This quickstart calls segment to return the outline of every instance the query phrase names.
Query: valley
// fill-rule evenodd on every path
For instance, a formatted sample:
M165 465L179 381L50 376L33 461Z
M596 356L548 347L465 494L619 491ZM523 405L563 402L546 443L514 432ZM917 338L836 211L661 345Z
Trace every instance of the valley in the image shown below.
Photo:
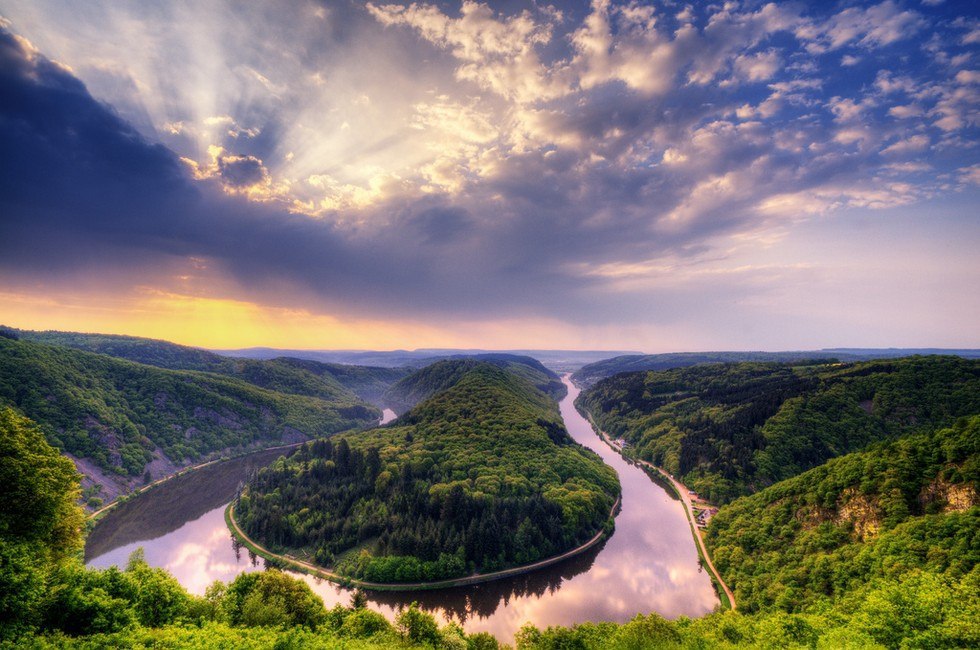
M74 423L95 417L117 436L133 430L177 455L152 428L201 418L202 400L220 400L229 414L211 424L241 435L243 419L261 396L282 421L265 416L250 445L202 447L144 486L131 481L111 507L100 507L85 543L85 569L60 551L49 554L51 593L28 607L44 629L66 629L65 614L48 610L70 574L76 598L90 598L83 584L101 584L122 567L127 580L168 580L180 605L170 618L148 619L137 628L89 622L71 605L77 631L176 635L168 626L224 589L281 588L308 603L305 616L337 622L315 634L414 643L396 629L410 615L438 633L542 649L569 638L590 648L633 634L667 647L758 645L771 637L788 646L822 638L894 647L890 639L941 638L960 646L980 634L973 625L954 624L960 607L971 621L980 604L968 594L977 578L978 436L978 362L950 356L860 361L740 362L615 375L584 390L528 357L505 354L435 360L421 368L387 374L354 367L329 372L312 361L282 360L241 373L205 354L212 371L172 369L74 348L99 338L69 337L74 347L4 337L0 365L8 375L0 399L39 418L39 424L5 415L9 441L26 434L36 444L82 440ZM128 472L108 439L89 429L87 456L63 450L61 455L91 473L70 499L92 506L92 477ZM226 614L206 614L210 635L259 635L262 616L228 600ZM166 366L190 365L199 353L160 342L128 338L116 354L145 359L168 351ZM722 505L703 532L693 524L693 490ZM143 388L180 396L182 411L145 407ZM338 377L374 377L373 406L339 383ZM909 591L900 616L880 615L880 602ZM361 632L342 631L365 604L373 622ZM358 413L361 420L311 419L310 413ZM308 427L307 441L284 438L295 423ZM231 395L242 396L242 411L232 411ZM131 596L104 587L121 603ZM311 611L332 606L327 619Z

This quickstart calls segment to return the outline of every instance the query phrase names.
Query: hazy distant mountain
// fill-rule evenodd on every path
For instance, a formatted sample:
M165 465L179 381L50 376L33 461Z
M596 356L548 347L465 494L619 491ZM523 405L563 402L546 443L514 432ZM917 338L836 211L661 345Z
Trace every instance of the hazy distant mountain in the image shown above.
M389 367L407 366L421 367L442 359L488 354L508 354L533 357L555 372L570 372L587 364L625 354L639 354L635 352L621 351L536 350L530 349L512 350L456 349L424 348L413 350L374 351L364 350L299 350L256 347L243 349L213 350L220 355L257 359L270 359L285 356L331 363Z

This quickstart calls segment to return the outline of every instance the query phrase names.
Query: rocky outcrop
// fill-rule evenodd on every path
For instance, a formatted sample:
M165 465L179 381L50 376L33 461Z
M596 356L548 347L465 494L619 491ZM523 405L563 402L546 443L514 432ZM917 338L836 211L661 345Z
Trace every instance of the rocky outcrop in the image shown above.
M835 523L840 524L848 523L852 525L856 537L863 541L876 536L881 528L881 511L877 500L852 487L843 490L837 502L837 513L834 519Z

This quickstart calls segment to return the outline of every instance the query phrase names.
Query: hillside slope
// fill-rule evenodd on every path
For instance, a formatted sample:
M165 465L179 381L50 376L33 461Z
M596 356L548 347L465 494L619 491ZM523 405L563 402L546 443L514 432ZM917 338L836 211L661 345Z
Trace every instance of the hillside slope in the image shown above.
M835 361L852 362L919 356L941 355L980 359L980 350L975 349L853 348L829 348L820 350L771 352L757 351L681 352L644 355L638 354L619 355L584 365L571 376L578 386L590 387L602 379L624 372L659 371L681 368L710 363L714 364L751 362L806 363Z
M586 388L591 387L601 380L621 373L632 372L662 371L690 367L703 364L724 364L754 362L775 362L779 363L850 361L857 360L846 355L828 354L814 352L684 352L643 355L622 355L588 364L573 373L572 379L576 384Z
M468 372L480 364L491 364L524 379L539 390L558 400L564 396L565 388L557 374L549 370L536 360L530 357L505 354L481 354L481 355L458 357L436 361L405 377L390 387L383 396L383 402L397 413L403 413L429 397L451 387Z
M579 404L591 412L602 429L630 441L639 457L663 467L712 501L722 504L740 495L751 493L843 454L860 449L870 443L951 424L957 417L980 413L980 361L949 357L915 357L893 360L808 366L756 363L704 365L662 372L624 373L601 381L580 396Z
M247 533L274 549L284 549L352 576L378 582L406 582L446 578L522 564L563 552L592 537L605 523L619 490L617 475L592 452L574 443L566 431L554 402L523 379L485 362L470 366L452 387L427 399L397 421L398 425L306 444L297 453L260 472L246 488L236 508L236 516Z
M209 351L159 340L119 335L88 334L71 332L18 330L6 328L20 339L61 346L98 353L171 370L198 370L235 377L260 387L278 391L327 399L350 398L352 393L369 402L379 405L381 396L388 387L411 372L411 368L382 368L326 363L286 357L263 360L226 357Z
M846 455L722 508L710 525L706 538L715 562L728 584L734 588L740 607L752 611L773 609L801 611L825 601L838 601L878 578L897 579L921 569L957 582L976 569L980 557L980 416L958 420L954 426L874 445L866 451Z
M103 495L112 498L121 490L171 472L178 466L223 451L295 442L375 422L380 412L346 392L328 399L273 392L232 377L193 371L173 371L73 349L0 337L0 402L13 406L36 422L51 443L71 456L91 483L117 483L115 491Z

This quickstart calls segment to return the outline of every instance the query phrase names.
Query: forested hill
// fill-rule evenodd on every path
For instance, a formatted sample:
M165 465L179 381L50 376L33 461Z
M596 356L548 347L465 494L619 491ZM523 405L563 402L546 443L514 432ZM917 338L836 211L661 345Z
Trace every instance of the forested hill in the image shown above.
M587 364L576 371L572 377L576 384L585 387L590 387L600 380L622 372L658 371L674 369L709 363L769 362L792 363L829 361L852 362L896 358L919 355L953 355L968 358L980 358L980 350L972 349L942 350L938 349L858 348L835 348L807 351L765 352L760 351L740 352L686 352L643 355L635 354L618 356Z
M854 360L845 355L833 355L816 352L678 352L647 355L623 355L587 364L572 374L572 380L579 386L590 387L602 379L626 372L659 371L690 367L695 365L752 362L764 362L797 363L803 361L818 361L830 362L842 360Z
M414 581L447 578L527 563L566 551L592 537L604 526L619 490L617 475L597 455L574 443L566 432L555 402L520 377L488 363L465 363L466 371L447 389L422 402L391 426L306 444L291 457L262 470L246 488L236 508L236 518L248 533L275 550L287 550L345 574L373 581Z
M326 399L268 391L237 378L194 371L174 371L64 347L0 337L0 404L11 404L38 424L51 444L79 459L81 471L108 490L102 495L111 498L120 490L172 472L178 466L219 451L294 442L376 422L381 412L346 391Z
M955 583L967 578L980 585L980 416L958 420L953 426L874 445L865 451L846 455L722 508L710 525L707 538L716 565L735 592L740 609L800 611L862 592L879 579L896 580L921 569ZM972 624L980 622L974 610Z
M483 354L467 357L458 357L434 362L411 374L394 384L383 396L383 403L400 415L434 394L452 387L461 377L480 364L490 364L523 378L531 384L554 399L559 401L565 394L566 390L558 375L544 367L541 363L530 357L506 354Z
M260 387L278 391L327 399L350 399L350 391L362 399L380 406L381 396L388 387L411 372L411 368L385 368L343 365L286 357L264 360L226 357L209 351L159 340L130 336L51 331L35 331L4 328L20 339L94 352L171 370L197 370L232 376Z
M624 373L601 381L581 395L579 404L589 410L604 430L632 442L635 454L666 469L711 501L722 503L765 487L848 452L859 450L871 443L949 425L958 417L980 413L980 361L953 357L914 357L859 363L804 366L770 363L712 364L668 371Z

